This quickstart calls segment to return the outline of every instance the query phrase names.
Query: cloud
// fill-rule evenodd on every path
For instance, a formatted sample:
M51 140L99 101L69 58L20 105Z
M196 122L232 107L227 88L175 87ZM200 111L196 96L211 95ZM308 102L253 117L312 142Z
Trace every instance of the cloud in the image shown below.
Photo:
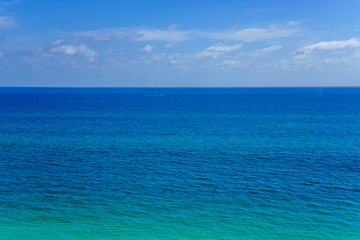
M138 33L142 36L135 40L140 41L159 41L170 42L183 41L189 39L188 35L192 32L190 31L184 31L174 30L170 31L158 29L142 29L144 30L139 30Z
M179 26L180 25L174 24L170 25L167 29L168 31L172 31L176 30Z
M58 40L51 43L50 45L58 45L64 42L64 40L60 39L62 40Z
M197 54L196 53L196 57L205 57L218 58L218 57L230 52L237 50L243 46L243 44L228 45L220 44L216 44Z
M132 32L118 31L110 29L110 30L104 29L106 30L99 30L83 32L77 34L94 41L115 41L130 40L134 40L139 38L143 35L137 32Z
M265 28L248 28L240 30L233 29L229 29L214 31L192 30L177 30L177 25L172 25L167 29L135 28L119 29L115 28L109 29L103 29L76 33L76 35L84 37L94 41L121 41L125 40L136 41L142 41L177 42L195 39L208 39L226 41L235 41L252 42L262 40L286 37L290 36L297 32L298 30L287 27L283 28L272 26Z
M280 45L272 45L272 46L261 49L260 51L265 52L271 52L276 51L282 49L282 46Z
M42 47L34 46L36 47L32 47L25 50L25 52L30 53L40 53L44 52L44 49Z
M15 1L0 1L0 5L15 5L19 4L19 1L17 0L13 0Z
M290 21L286 24L290 26L295 26L300 24L300 22L296 21Z
M164 47L169 48L176 46L178 43L179 42L170 42L172 43L168 43L164 45Z
M140 51L146 53L151 53L154 48L154 46L152 45L147 45Z
M126 29L104 29L77 33L77 35L84 36L82 37L88 38L94 41L121 41L125 40L140 41L153 41L172 42L183 41L188 39L191 31L180 31L175 29L175 27L171 27L171 28L167 30L157 29L137 28L139 29L134 28Z
M251 53L250 52L250 56L262 56L268 53L276 51L282 49L282 46L280 45L272 45L272 46L260 49L255 51Z
M95 51L89 48L85 45L62 45L51 49L50 52L53 53L68 55L82 55L88 58L90 62L94 61L97 54Z
M16 25L15 24L12 19L12 18L5 16L0 16L0 29L7 29L12 27Z
M212 32L202 33L203 37L214 39L223 40L236 41L251 42L275 38L287 37L292 35L298 31L292 29L280 28L272 26L268 28L249 28L241 30L237 30L231 29L222 31Z
M233 60L229 59L231 60L226 60L220 63L219 66L226 69L235 69L247 67L248 66L244 63L240 61L237 60Z
M294 52L297 53L310 53L317 50L331 50L348 48L359 47L360 45L360 40L359 42L358 38L355 37L348 40L342 41L335 41L321 42L303 47L299 48Z

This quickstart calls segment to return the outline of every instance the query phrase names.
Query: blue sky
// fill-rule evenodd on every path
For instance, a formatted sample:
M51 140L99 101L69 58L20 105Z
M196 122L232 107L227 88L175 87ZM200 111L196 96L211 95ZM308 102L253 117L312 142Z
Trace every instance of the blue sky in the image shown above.
M60 0L0 0L0 86L57 86L90 87L95 86L110 87L234 87L289 86L360 86L360 0L275 1L256 0L252 1L214 1L210 0L186 1L160 1Z

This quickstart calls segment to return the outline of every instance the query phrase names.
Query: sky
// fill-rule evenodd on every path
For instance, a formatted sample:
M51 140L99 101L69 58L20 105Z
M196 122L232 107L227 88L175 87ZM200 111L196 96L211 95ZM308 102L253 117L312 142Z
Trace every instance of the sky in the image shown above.
M360 86L360 1L356 0L304 0L300 1L284 0L233 0L192 0L155 0L151 1L139 0L0 0L0 86L87 87L251 87Z

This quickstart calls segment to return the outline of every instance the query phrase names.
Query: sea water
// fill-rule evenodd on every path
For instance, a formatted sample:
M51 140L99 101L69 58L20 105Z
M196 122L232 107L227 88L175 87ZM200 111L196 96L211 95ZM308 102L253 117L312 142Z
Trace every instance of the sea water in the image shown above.
M0 239L91 239L180 239L287 239L292 240L317 239L360 240L360 88L122 88L0 88Z

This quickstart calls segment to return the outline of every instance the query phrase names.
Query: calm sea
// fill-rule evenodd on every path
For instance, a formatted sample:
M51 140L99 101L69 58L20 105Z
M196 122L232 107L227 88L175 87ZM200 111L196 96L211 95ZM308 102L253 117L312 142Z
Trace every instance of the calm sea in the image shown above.
M360 240L360 88L91 88L0 88L0 239L50 240L65 239L191 240L196 239L257 239L296 240L313 239Z

